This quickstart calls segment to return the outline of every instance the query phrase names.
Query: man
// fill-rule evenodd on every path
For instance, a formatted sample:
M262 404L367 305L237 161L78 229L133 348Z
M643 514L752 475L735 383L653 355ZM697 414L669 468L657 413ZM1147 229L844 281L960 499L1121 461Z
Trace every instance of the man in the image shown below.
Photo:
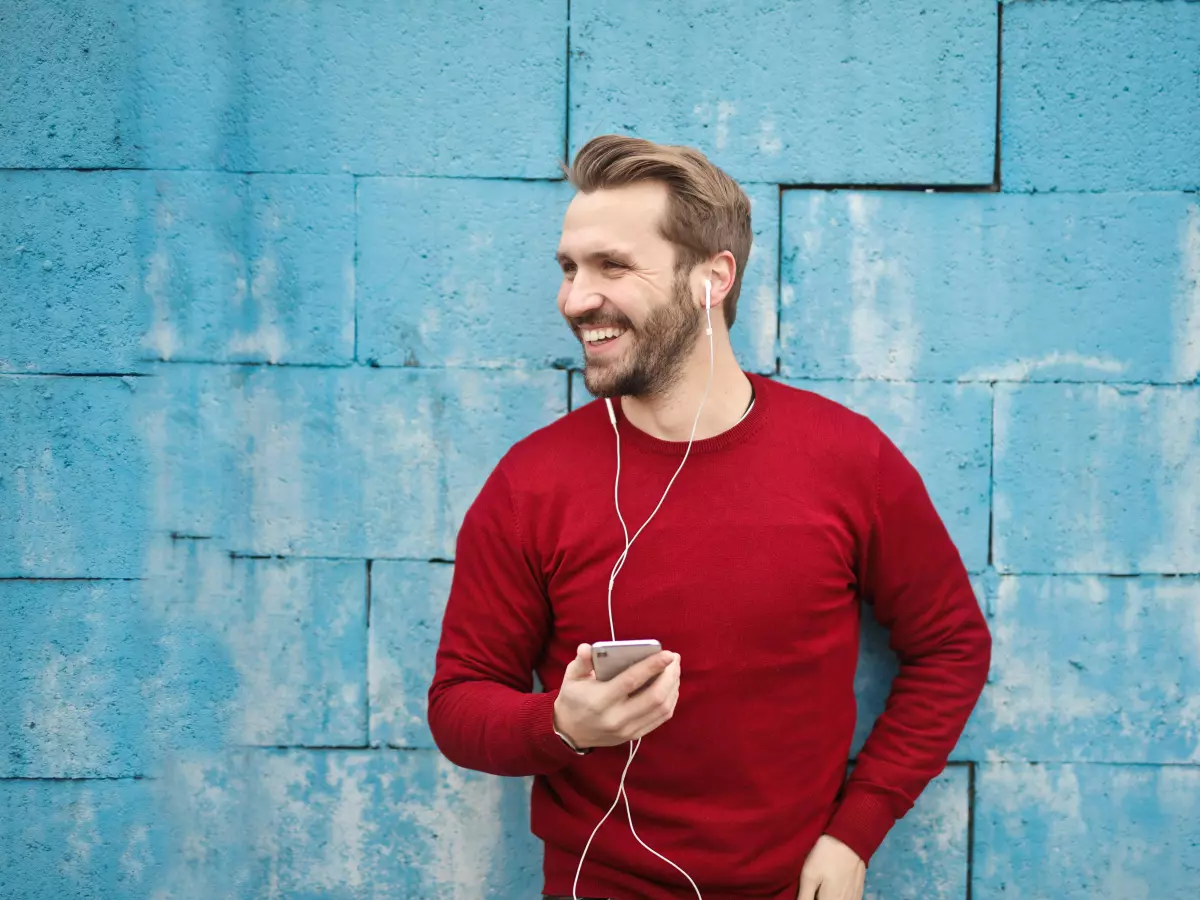
M609 135L589 141L566 172L577 192L566 213L557 254L564 274L557 305L584 349L583 381L591 395L612 400L615 426L603 401L594 400L517 443L496 466L464 519L429 701L429 725L443 755L460 766L508 776L534 775L531 828L544 842L545 895L653 900L701 895L707 900L860 900L866 864L891 827L942 768L982 690L990 660L990 637L963 565L914 467L870 420L818 395L741 370L728 339L751 241L749 201L735 182L692 149ZM846 780L856 709L853 691L862 599L872 602L902 663L888 703ZM593 674L592 641L657 638L665 649L607 682ZM626 542L653 515L612 578ZM711 307L712 343L706 333L706 280ZM595 830L611 806L627 801L624 808ZM642 738L632 763L627 743ZM535 670L545 691L532 693Z

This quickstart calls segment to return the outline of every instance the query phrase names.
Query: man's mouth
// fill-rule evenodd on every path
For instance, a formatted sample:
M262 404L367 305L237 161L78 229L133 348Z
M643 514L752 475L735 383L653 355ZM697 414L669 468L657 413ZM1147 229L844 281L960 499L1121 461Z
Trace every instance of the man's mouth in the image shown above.
M580 328L580 334L583 341L587 346L600 346L614 341L628 330L622 327L603 327L601 328Z

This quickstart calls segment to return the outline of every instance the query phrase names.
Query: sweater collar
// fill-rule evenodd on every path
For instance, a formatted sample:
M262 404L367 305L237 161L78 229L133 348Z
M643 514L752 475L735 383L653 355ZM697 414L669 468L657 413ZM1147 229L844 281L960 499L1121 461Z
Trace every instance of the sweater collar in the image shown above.
M708 453L722 450L740 444L758 431L767 418L769 411L770 380L764 376L744 371L752 386L754 401L748 413L739 422L723 432L706 439L693 441L689 455ZM645 451L666 455L682 457L687 450L688 440L672 441L661 439L641 430L628 421L623 411L622 398L617 397L612 399L621 439Z

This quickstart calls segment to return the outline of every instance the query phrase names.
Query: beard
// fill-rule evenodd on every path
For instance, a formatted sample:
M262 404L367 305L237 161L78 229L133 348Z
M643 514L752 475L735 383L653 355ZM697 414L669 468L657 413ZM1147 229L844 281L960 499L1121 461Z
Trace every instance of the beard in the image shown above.
M585 355L583 374L584 384L589 393L598 398L625 396L643 397L663 393L675 384L682 375L685 361L699 334L703 312L692 304L686 273L675 277L670 302L652 311L640 327L635 329L628 323L623 323L630 344L619 357L590 359Z

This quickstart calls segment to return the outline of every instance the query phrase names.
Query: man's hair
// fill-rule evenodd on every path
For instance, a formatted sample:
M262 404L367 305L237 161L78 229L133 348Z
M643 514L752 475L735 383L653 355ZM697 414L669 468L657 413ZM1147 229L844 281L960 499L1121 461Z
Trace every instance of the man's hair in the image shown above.
M661 181L668 189L667 209L659 228L661 235L677 248L676 273L684 272L722 251L730 250L737 264L732 287L722 303L726 327L732 327L736 314L736 305L752 241L750 201L737 182L697 150L687 146L665 145L630 136L610 134L593 138L577 152L572 166L560 165L568 181L579 191L589 193L599 189L620 187L642 181Z

